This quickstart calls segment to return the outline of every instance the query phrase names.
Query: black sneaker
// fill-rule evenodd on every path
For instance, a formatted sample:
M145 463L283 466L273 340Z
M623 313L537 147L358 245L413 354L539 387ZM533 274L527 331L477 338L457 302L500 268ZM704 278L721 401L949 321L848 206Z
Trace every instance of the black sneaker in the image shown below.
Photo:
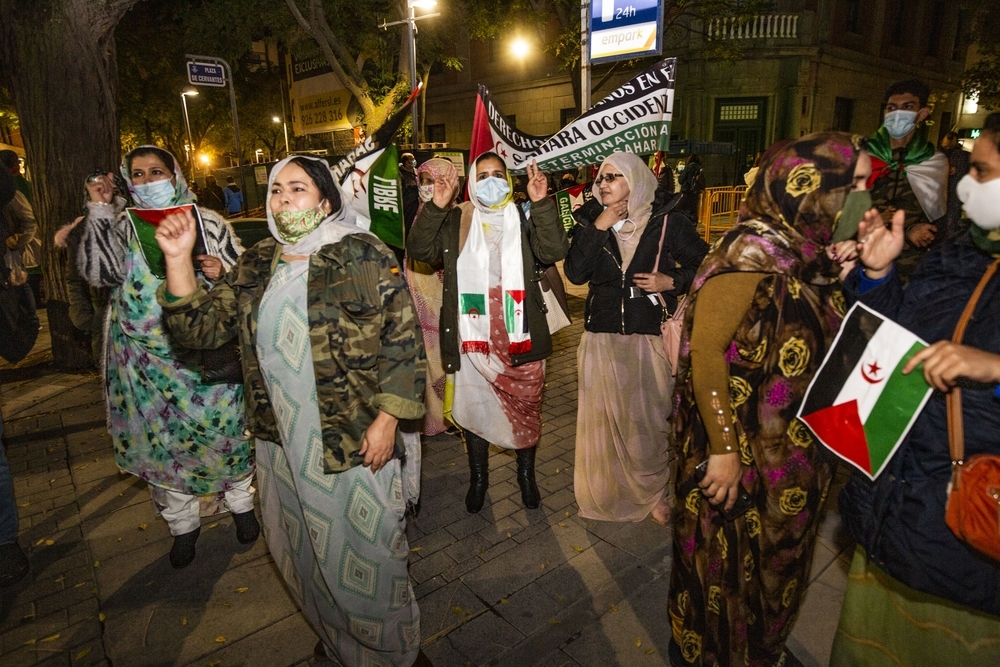
M233 513L232 515L237 532L237 539L242 544L250 544L256 541L260 533L260 526L253 510L242 513Z
M0 545L0 588L8 587L18 582L28 574L29 570L29 563L26 556L17 542L5 545Z
M200 533L200 527L193 531L185 534L175 536L172 548L169 555L169 559L172 566L176 569L180 569L186 567L194 560L196 553L195 545Z

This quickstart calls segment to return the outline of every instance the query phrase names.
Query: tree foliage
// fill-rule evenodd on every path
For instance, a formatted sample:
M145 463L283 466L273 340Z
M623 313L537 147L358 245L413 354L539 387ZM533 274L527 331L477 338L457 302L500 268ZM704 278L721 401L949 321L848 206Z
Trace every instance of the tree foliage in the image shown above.
M980 105L989 110L1000 109L1000 45L995 36L1000 33L1000 0L981 0L977 7L969 37L970 43L975 46L978 59L963 75L962 88L967 95L978 95Z

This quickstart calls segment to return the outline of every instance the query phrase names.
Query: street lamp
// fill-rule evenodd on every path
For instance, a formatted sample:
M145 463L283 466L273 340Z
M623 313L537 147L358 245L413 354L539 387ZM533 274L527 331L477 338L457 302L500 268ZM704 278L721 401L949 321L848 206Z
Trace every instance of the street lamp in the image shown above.
M288 136L287 127L287 123L281 120L278 116L274 116L271 120L275 123L280 123L283 125L284 135L286 150L286 159L290 153Z
M184 121L188 140L185 149L186 160L190 167L191 163L190 153L193 149L193 143L186 100L186 96L196 96L199 94L198 90L192 87L187 87L181 94ZM192 168L192 177L193 175L193 165Z
M407 0L408 16L402 20L388 23L384 21L379 27L385 30L390 26L406 24L407 30L408 52L410 76L410 91L417 87L416 75L416 44L415 40L417 32L416 21L439 16L439 13L427 14L418 17L414 14L416 9L428 9L437 5L437 0ZM419 123L418 116L419 105L414 103L412 107L412 125L411 142L416 149Z
M527 57L531 50L531 47L528 41L522 37L516 37L511 44L511 52L514 57L522 60Z

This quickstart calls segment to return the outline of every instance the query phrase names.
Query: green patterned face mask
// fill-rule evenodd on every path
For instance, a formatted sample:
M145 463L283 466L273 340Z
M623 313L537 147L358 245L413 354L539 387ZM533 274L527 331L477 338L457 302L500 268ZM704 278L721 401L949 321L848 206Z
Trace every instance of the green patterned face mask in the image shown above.
M322 201L319 206L301 211L281 211L274 214L276 228L282 240L287 244L295 244L317 228L328 214L322 209Z

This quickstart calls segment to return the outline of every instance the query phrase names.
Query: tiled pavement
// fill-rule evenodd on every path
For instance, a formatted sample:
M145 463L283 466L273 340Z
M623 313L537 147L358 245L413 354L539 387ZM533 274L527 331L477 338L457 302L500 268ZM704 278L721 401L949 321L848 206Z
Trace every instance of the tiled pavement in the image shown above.
M229 516L204 522L196 561L184 571L172 571L166 558L171 542L165 523L154 516L145 484L116 470L105 429L99 379L93 375L69 375L51 370L44 332L31 356L16 367L0 367L5 440L14 474L21 525L20 541L33 563L30 578L0 596L0 663L5 667L28 665L200 666L211 667L309 665L316 638L287 594L262 539L250 549L238 546ZM449 434L425 440L421 513L408 527L411 551L410 572L421 609L424 650L439 667L474 665L546 666L665 665L669 627L665 604L670 565L670 531L650 521L618 525L578 518L572 490L577 385L575 351L581 331L579 299L571 298L575 324L558 334L548 366L543 429L537 464L543 507L527 512L520 503L513 455L497 450L491 457L491 486L486 507L476 516L463 509L469 471L460 441ZM841 534L835 507L825 515L810 588L789 646L808 666L826 665L845 583L850 545Z

